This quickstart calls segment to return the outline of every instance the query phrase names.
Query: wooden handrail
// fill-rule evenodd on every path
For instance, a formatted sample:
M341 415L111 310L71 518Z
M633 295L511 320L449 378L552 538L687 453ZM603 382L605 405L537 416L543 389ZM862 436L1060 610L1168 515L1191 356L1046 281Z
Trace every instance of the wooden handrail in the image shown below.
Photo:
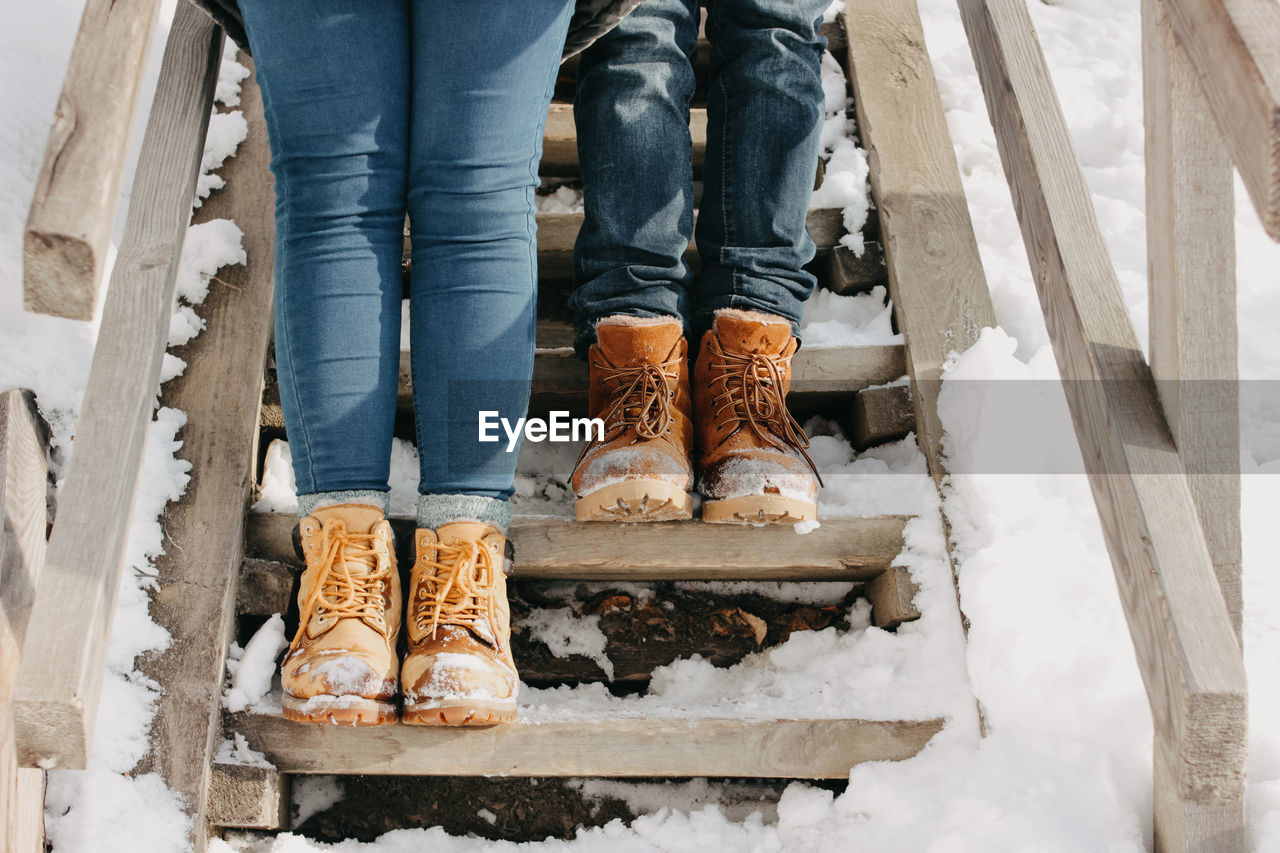
M1166 0L1168 18L1195 70L1221 134L1267 232L1273 239L1280 240L1280 5L1273 0Z
M20 763L29 766L79 768L86 767L106 662L107 649L147 434L150 426L174 300L179 259L188 226L222 52L224 33L190 2L178 3L141 151L123 242L112 272L88 385L77 426L75 456L62 492L31 621L48 628L26 645L12 704Z
M1137 338L1024 0L958 0L981 82L1114 570L1153 717L1155 734L1157 849L1234 851L1243 849L1243 794L1246 753L1246 681L1237 636L1217 579L1185 461ZM1227 519L1239 516L1239 504L1213 507ZM1179 186L1174 202L1195 190ZM1176 325L1169 334L1182 340L1182 330Z
M91 320L110 240L138 93L158 0L87 0L55 113L24 234L24 307L30 311L81 320Z

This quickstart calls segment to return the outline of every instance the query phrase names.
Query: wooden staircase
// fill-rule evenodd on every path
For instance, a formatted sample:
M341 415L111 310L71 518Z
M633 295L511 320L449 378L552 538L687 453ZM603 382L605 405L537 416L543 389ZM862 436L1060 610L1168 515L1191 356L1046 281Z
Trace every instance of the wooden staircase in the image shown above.
M517 517L510 534L517 554L511 586L514 652L524 682L536 686L605 682L599 667L583 657L556 658L522 627L535 612L567 603L547 599L547 584L571 587L569 610L599 613L614 667L613 692L642 692L654 667L697 652L724 666L785 640L793 630L839 625L858 596L872 602L872 623L889 630L918 617L910 574L893 563L903 547L904 516L824 519L820 528L802 537L787 529L727 528L694 522L620 526ZM606 715L541 718L534 712L514 724L476 731L393 726L370 730L293 725L276 714L247 711L213 720L210 744L239 733L275 767L215 764L207 783L188 789L212 826L267 831L286 829L289 778L301 774L478 777L754 778L777 792L790 779L847 779L849 768L863 761L900 760L914 756L943 727L944 719L882 720L811 717L801 707L786 717L742 718L709 706L679 718ZM791 406L802 414L821 414L839 421L860 448L920 431L909 393L876 388L933 368L912 364L913 346L941 352L942 330L925 333L898 314L909 345L804 347L795 361ZM568 347L573 333L563 303L570 289L572 248L582 215L541 213L539 219L540 315L531 411L584 408L586 371ZM292 587L298 567L291 540L292 514L248 513L234 607L218 609L225 633L243 641L273 613L296 612ZM808 225L820 253L811 266L822 286L850 295L882 284L937 289L943 283L916 275L909 251L896 268L875 263L884 224L874 215L865 235L874 261L859 264L838 243L843 231L841 210L811 210ZM199 217L230 215L245 226L237 194L244 187L258 217L263 207L256 187L269 180L260 149L248 144L226 168L228 188L199 211ZM543 177L573 182L577 163L571 106L559 100L551 106L544 146ZM787 606L760 594L767 581L817 581L831 590L820 606ZM935 91L931 105L940 112L913 153L941 159L932 171L958 180ZM268 368L259 419L257 464L269 439L284 437L273 371ZM982 306L987 298L975 250L952 259L958 277L976 289L965 297ZM171 657L167 670L189 672L193 655L207 674L226 644ZM410 437L412 391L406 353L402 353L399 434ZM257 289L269 284L270 259L252 254L241 286ZM252 137L263 133L256 92L247 80L243 97ZM881 133L917 134L910 117L885 114ZM696 105L691 114L696 159L705 139L705 110ZM841 63L848 66L842 22L828 31ZM697 581L746 581L760 588L744 594ZM192 343L190 361L212 341L212 328ZM968 216L961 210L944 226L968 232ZM991 316L988 305L965 325L975 330ZM571 98L571 65L556 92ZM923 170L908 179L926 183L934 177ZM398 518L393 524L406 532L412 520ZM950 241L973 245L971 232Z

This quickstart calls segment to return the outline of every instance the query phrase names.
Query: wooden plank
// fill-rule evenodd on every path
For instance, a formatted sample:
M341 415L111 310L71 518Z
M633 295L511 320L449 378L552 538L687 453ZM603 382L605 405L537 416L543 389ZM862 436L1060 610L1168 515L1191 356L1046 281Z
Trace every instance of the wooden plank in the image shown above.
M835 245L829 255L825 279L819 283L825 288L841 295L850 295L868 292L875 287L888 284L888 274L882 245L874 241L865 241L863 254L857 257L845 246Z
M901 439L916 428L910 386L905 384L872 387L859 392L854 399L852 418L851 438L855 447L861 450L874 445Z
M87 0L55 112L24 233L24 309L84 321L93 317L99 281L108 251L151 28L159 5L157 0Z
M904 349L900 344L842 347L803 347L794 358L792 385L788 400L793 404L801 398L849 395L869 387L894 381L907 373ZM558 348L540 348L536 351L533 380L534 410L562 409L585 414L587 367L568 347ZM278 385L269 374L264 392L262 416L265 424L283 426ZM412 409L411 354L402 351L399 368L398 405L403 411Z
M1183 466L1163 417L1149 369L1143 359L1029 15L1021 0L960 0L960 9L977 65L1069 403L1151 707L1157 740L1179 801L1208 805L1231 801L1242 794L1246 748L1246 682L1238 644L1216 579Z
M37 412L30 391L11 390L0 393L0 600L0 812L0 852L33 853L43 850L43 811L44 771L17 766L12 717L8 711L19 662L22 656L36 585L46 556L48 433Z
M586 524L557 519L516 517L509 534L516 551L514 576L521 578L600 580L868 580L882 572L902 550L903 515L861 518L824 519L819 529L802 536L785 527L761 528L703 524L697 521L638 525ZM297 517L287 513L249 513L247 521L247 551L254 558L296 564L291 537ZM401 533L412 533L411 519L392 519L393 524Z
M183 375L165 384L160 403L187 412L179 456L190 463L190 483L180 501L167 507L161 523L165 532L164 553L156 559L156 586L151 595L151 618L172 637L166 650L143 660L139 669L164 688L150 738L151 750L138 772L155 772L190 805L193 849L204 850L207 828L204 810L210 781L210 765L220 734L220 699L226 649L232 637L235 585L243 558L244 509L252 480L252 446L271 326L273 289L274 199L268 144L259 91L251 76L241 86L241 107L249 124L249 134L222 173L228 185L208 198L194 218L200 222L229 217L241 225L248 264L224 268L199 311L207 329L175 354L188 364Z
M15 692L14 712L20 762L27 766L85 768L94 726L128 531L170 323L179 257L187 229L221 55L223 35L203 12L182 2L174 20L142 148L123 242L115 263L76 434L75 458L61 493L58 512L32 616L37 625L76 625L76 631L47 631L26 648Z
M537 213L539 277L573 278L573 247L584 218L582 213ZM845 231L842 211L839 207L808 210L807 223L809 233L817 248L818 255L823 256L838 244ZM695 270L699 268L699 260L692 237L685 258Z
M1165 416L1189 474L1192 491L1221 588L1238 637L1242 627L1238 385L1233 168L1192 67L1168 24L1164 0L1143 0L1144 87L1146 139L1149 324L1151 369Z
M943 720L893 721L791 719L787 720L594 718L569 721L507 724L488 728L445 730L441 728L400 725L360 729L296 724L274 715L237 714L227 716L227 731L244 733L251 747L262 752L281 772L426 775L669 777L702 776L847 779L849 768L865 761L904 760L917 754L941 727Z
M1245 184L1264 227L1273 239L1280 240L1280 6L1273 0L1166 0L1165 9L1179 41L1185 49L1225 144Z
M943 430L936 409L942 364L952 353L964 351L976 341L981 330L996 323L956 160L914 0L849 0L845 14L850 71L862 144L867 149L872 192L879 212L891 294L898 322L906 343L919 442L936 482L944 476L941 448Z
M208 806L206 812L208 823L215 827L280 831L289 829L291 813L290 777L274 768L234 764L217 763L212 766L208 791Z
M872 605L872 623L878 627L886 629L893 629L905 622L917 620L921 615L914 603L914 598L918 588L907 569L895 565L867 584L866 594Z
M572 104L551 103L544 133L540 174L544 176L566 176L579 174L576 128ZM689 124L693 146L693 165L695 173L701 170L705 156L707 121L706 107L694 107L689 110Z
M1165 0L1142 0L1146 158L1150 365L1165 419L1189 475L1191 493L1237 641L1241 639L1242 615L1238 394L1233 167L1195 73L1168 20ZM1208 805L1186 801L1179 795L1176 775L1158 743L1154 752L1154 832L1157 851L1233 851L1245 849L1244 798L1227 798Z

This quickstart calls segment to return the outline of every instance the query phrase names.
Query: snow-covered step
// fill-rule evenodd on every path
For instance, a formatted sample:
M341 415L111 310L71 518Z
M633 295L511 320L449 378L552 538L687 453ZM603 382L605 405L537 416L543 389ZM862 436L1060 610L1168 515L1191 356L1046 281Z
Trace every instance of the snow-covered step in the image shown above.
M544 132L540 174L546 176L578 175L579 171L576 130L573 113L573 105L569 103L551 103ZM692 160L695 171L701 169L705 151L707 123L706 107L694 107L689 110L689 124L692 141Z
M516 518L509 532L516 552L515 577L523 578L594 580L872 580L886 570L903 548L904 516L882 516L823 520L820 527L803 536L786 527L747 527L705 524L699 521L630 525L582 523L558 519ZM297 563L291 536L297 518L289 513L248 513L245 550L252 557L286 563ZM393 524L401 534L411 534L412 520L393 519Z
M393 725L366 729L294 723L278 715L247 712L224 716L225 732L244 734L249 747L260 752L283 774L487 775L639 777L723 777L847 779L850 768L863 762L904 760L916 755L943 726L943 719L888 721L852 719L620 718L600 717L505 724L488 728L465 729Z

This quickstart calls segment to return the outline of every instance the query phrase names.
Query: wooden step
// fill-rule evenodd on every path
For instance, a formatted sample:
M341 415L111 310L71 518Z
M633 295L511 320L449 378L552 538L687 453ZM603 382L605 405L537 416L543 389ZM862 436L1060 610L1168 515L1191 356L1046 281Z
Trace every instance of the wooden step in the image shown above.
M540 212L536 214L539 274L542 279L573 279L573 247L583 223L584 213L562 213ZM845 231L842 209L837 208L820 208L808 210L806 223L810 236L815 243L818 257L824 258L839 242ZM701 267L692 238L685 258L695 270ZM403 246L404 257L407 261L411 255L411 239L406 235Z
M866 761L904 760L916 755L941 728L944 720L876 721L850 719L693 719L601 718L535 723L518 722L486 728L462 729L394 725L374 728L353 728L299 724L274 715L243 713L224 716L225 732L239 732L282 773L305 774L458 775L660 777L848 778L849 768Z
M821 527L806 535L795 534L788 526L765 528L705 524L699 521L624 525L517 517L509 531L516 553L515 578L598 580L871 580L886 570L903 548L904 515L822 520ZM296 563L291 537L297 517L288 513L249 513L246 524L246 552L251 557L285 563ZM399 533L411 534L413 522L407 518L391 520Z
M903 376L907 370L903 345L871 345L866 346L804 347L794 357L792 384L788 399L794 405L798 398L813 398L814 402L825 403L828 398L847 397L871 386L887 384ZM534 397L530 412L539 413L554 409L564 409L576 416L585 414L588 369L586 363L576 358L570 347L540 348L536 351L532 390ZM273 372L269 372L264 390L261 417L264 425L283 426L278 387ZM400 356L397 404L403 411L412 409L411 353L403 351ZM557 327L559 337L565 336L562 327Z
M542 158L540 168L540 175L559 177L579 174L576 128L573 113L573 104L553 103L550 108L544 133ZM701 170L705 154L707 115L705 107L695 107L690 110L689 124L693 146L692 160L695 173Z

